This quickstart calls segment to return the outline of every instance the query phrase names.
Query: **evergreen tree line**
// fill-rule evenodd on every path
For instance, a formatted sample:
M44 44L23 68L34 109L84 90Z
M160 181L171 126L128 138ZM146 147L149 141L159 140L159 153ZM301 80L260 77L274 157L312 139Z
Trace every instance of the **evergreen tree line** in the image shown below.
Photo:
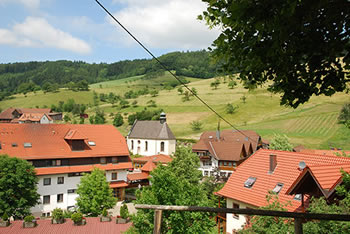
M76 91L88 90L88 84L124 78L143 74L145 79L150 79L163 73L164 69L153 59L137 59L132 61L127 60L109 64L103 63L97 64L95 63L91 64L81 61L68 61L64 60L56 61L31 62L0 64L0 100L13 94L18 93L25 93L41 90L48 92L54 92L63 87ZM163 62L166 66L180 76L186 76L200 78L210 78L219 75L219 65L211 62L209 52L203 50L192 52L175 52L166 54L159 57L159 60Z

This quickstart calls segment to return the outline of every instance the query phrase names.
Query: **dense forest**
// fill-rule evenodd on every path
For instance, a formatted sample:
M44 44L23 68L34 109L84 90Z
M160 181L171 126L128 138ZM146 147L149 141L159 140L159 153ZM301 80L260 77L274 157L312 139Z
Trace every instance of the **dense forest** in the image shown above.
M139 75L144 75L151 78L151 74L161 74L163 71L162 67L153 59L139 59L131 61L127 60L109 64L104 63L96 64L91 64L80 61L67 61L63 60L59 61L32 62L0 64L0 100L13 94L18 93L25 93L40 90L47 92L54 91L61 87L65 87L78 90L86 90L89 84L110 80L119 79ZM160 56L159 60L163 62L168 68L176 72L177 75L199 78L211 78L218 75L219 71L219 65L212 62L210 58L210 53L204 50L192 52L173 52Z

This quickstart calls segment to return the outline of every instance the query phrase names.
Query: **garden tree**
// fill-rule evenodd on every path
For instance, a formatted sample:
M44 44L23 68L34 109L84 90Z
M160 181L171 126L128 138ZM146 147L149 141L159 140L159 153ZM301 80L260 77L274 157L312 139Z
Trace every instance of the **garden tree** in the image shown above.
M126 99L121 99L119 105L120 103L120 107L123 108L121 109L129 107L129 101L125 100Z
M77 82L75 86L76 86L76 88L80 91L89 91L89 85L87 81L86 80L82 80L78 82Z
M97 107L96 113L94 117L93 123L96 124L104 124L106 122L105 118L105 114L103 110L101 110L98 108Z
M70 121L71 119L69 115L67 114L65 114L63 118L64 122L66 123Z
M195 121L190 122L191 128L193 131L200 131L202 129L202 125L204 125L199 121L193 120Z
M136 119L139 120L159 120L160 116L160 113L163 112L163 109L147 110L147 108L146 108L140 112L136 112L135 114L132 114L128 116L128 124L131 125L133 124Z
M77 193L79 195L76 200L78 208L82 213L86 215L95 217L101 214L104 208L109 209L113 208L116 203L116 198L113 196L112 189L110 188L103 171L95 167L91 173L92 174L86 174L82 177L78 186Z
M133 108L134 107L135 107L139 106L136 104L138 103L137 100L134 100L132 103Z
M99 96L99 100L102 102L107 102L107 98L108 98L106 94L102 93L100 93Z
M76 84L72 81L71 81L66 85L69 90L76 91Z
M198 93L196 88L192 87L191 91L192 91L191 95L197 95Z
M269 145L269 148L275 150L291 151L293 150L293 146L292 145L289 141L289 138L285 135L274 134L274 136Z
M345 103L347 104L344 104L339 114L338 119L339 123L345 124L344 125L348 128L350 128L350 103Z
M157 106L155 101L154 100L150 100L147 102L147 106L150 107L156 107Z
M324 94L328 96L347 89L349 80L349 69L350 57L349 53L350 33L350 11L349 2L344 0L320 1L315 2L294 0L288 1L261 0L253 1L221 1L201 0L207 3L207 9L199 19L205 19L211 27L219 26L223 31L213 43L213 55L224 63L223 69L228 73L240 72L240 78L246 87L255 87L268 81L270 91L282 93L281 104L291 106L295 108L300 104L308 101L311 96Z
M0 195L0 216L6 213L9 217L22 218L30 214L30 208L38 204L39 204L40 195L37 192L37 187L38 179L35 172L34 167L25 160L5 155L0 155L0 186L1 190Z
M181 95L183 94L183 88L180 86L177 90L180 96Z
M99 98L97 93L94 91L93 92L93 104L94 106L98 106L99 102Z
M155 90L151 90L150 93L152 97L154 97L158 96L159 91L154 89Z
M122 116L119 112L118 114L116 114L113 121L113 125L116 127L122 126L124 123L124 121Z
M231 114L232 114L236 111L238 107L234 107L233 104L229 103L226 105L226 113Z
M232 89L237 85L237 82L234 80L230 80L228 84L228 86L231 90Z
M73 99L68 99L66 103L63 104L63 111L68 112L72 112L73 109L75 104L75 100Z
M174 159L167 166L159 165L155 170L151 172L152 177L150 179L152 186L142 188L137 194L137 199L134 203L143 204L169 205L202 206L211 206L211 203L207 197L200 182L201 178L201 173L198 169L199 165L199 159L197 155L191 152L191 148L179 147L176 151ZM204 212L189 212L163 211L161 229L161 233L207 233L212 229L215 224L211 214ZM132 220L135 228L141 233L152 233L153 228L154 210L138 210L136 215L132 216Z
M108 96L108 102L112 104L114 104L116 100L116 97L114 93L110 92Z
M240 98L244 104L246 103L246 99L247 99L245 95L244 95Z
M215 89L218 89L216 88L220 85L220 81L217 79L214 80L214 81L210 83L210 87L211 87Z

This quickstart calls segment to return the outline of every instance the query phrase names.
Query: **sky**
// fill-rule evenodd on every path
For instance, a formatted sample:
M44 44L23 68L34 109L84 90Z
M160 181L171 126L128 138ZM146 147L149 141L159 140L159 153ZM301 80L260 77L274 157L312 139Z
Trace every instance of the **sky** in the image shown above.
M0 0L0 63L7 63L33 61L50 61L61 60L84 61L91 63L99 63L103 62L110 63L128 59L151 58L146 52L112 20L94 0ZM132 33L157 56L174 51L192 51L202 49L207 49L220 33L218 29L209 29L204 22L197 20L197 16L206 9L206 4L198 0L99 0L103 5Z

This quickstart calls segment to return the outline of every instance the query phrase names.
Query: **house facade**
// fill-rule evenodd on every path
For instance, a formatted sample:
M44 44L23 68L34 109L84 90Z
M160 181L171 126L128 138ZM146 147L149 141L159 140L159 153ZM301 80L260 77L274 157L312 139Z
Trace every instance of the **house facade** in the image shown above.
M226 179L232 174L236 167L240 164L254 152L255 152L261 143L261 139L259 135L253 131L241 131L241 132L229 130L225 130L216 132L212 131L204 132L197 143L192 146L192 151L198 155L200 159L200 169L202 172L203 176L218 176L215 174L219 174L219 177Z
M174 135L166 122L166 117L165 113L162 113L159 121L140 121L136 120L131 129L127 137L127 142L129 150L134 154L145 156L150 156L160 154L172 155L175 151L176 145L176 139Z
M106 172L106 177L113 191L115 197L119 200L123 200L125 195L125 189L128 185L127 180L127 171L132 168L132 164L129 154L125 139L115 127L111 125L81 125L59 124L0 124L0 142L1 146L0 153L24 159L33 165L39 179L38 188L38 192L40 195L40 204L32 208L32 213L37 216L49 216L54 208L70 209L74 207L77 195L76 191L83 173L89 173L96 167Z
M216 195L226 198L226 204L227 208L258 208L268 205L267 197L271 192L277 196L280 204L288 204L285 208L289 211L297 212L304 211L308 206L312 192L307 193L304 188L312 188L307 186L296 186L303 183L297 181L306 182L300 176L306 173L308 167L305 168L301 165L314 165L318 168L324 167L324 165L350 164L350 158L344 157L321 155L308 154L273 150L259 149L239 166L238 166L225 185ZM225 233L236 233L237 230L242 229L244 225L249 224L250 217L245 215L238 215L229 213L222 219L226 224L226 228ZM340 175L340 166L336 170L338 175L332 179L332 185L329 187L329 179L331 174L325 173L318 178L321 180L320 184L324 186L324 191L328 191L336 182ZM305 190L300 189L301 187Z
M53 123L53 119L47 114L43 113L31 113L29 114L25 113L21 115L18 120L18 123L31 123L44 124L48 124Z

